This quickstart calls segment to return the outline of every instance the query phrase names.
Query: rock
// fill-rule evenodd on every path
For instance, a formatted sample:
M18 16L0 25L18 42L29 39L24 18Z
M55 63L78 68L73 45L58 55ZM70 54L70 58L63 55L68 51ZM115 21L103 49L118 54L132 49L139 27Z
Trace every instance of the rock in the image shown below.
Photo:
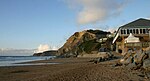
M125 53L125 54L121 60L120 58L120 63L122 63L124 65L128 65L129 63L133 63L133 59L132 52L128 51L130 52Z
M123 65L119 62L120 63L113 64L112 67L122 66Z
M57 50L49 50L51 51L47 51L40 53L34 53L33 56L56 56L58 52Z
M127 53L125 53L123 57L120 61L120 62L124 62L125 61L130 57L133 55L129 52Z
M124 58L120 60L120 63L124 64L122 65L127 65L131 63L133 63L133 57L131 56L125 59Z
M99 52L101 53L97 53L101 55L101 57L99 58L105 59L109 58L109 54L106 52Z
M146 72L145 75L146 78L150 78L150 72Z
M57 55L58 51L56 50L49 50L51 51L47 51L43 52L43 55L46 56L53 56Z
M146 53L142 52L137 52L134 56L134 62L138 64L141 64L148 56Z
M96 63L102 62L108 60L105 58L100 57L96 59L95 58L94 63L95 63L98 64Z
M127 68L132 69L136 69L137 67L135 63L131 63L127 65Z
M149 51L150 51L150 46L146 48L147 53Z
M148 56L150 59L150 47L149 47L148 48L147 47L145 51L147 52L145 52Z
M121 60L120 58L120 63L127 66L129 69L135 69L133 70L140 69L142 70L143 69L147 71L150 71L150 47L147 47L149 48L145 48L147 49L143 51L141 50L134 52L127 52Z
M95 58L94 63L96 63L96 64L102 61L102 58L101 57L96 59Z
M105 61L112 60L114 58L112 57L116 58L113 56L114 55L109 52L99 52L100 55L99 58L95 59L94 62L95 63L97 63Z
M132 70L136 70L141 68L140 67L143 65L141 64L137 64L134 62L129 64L128 63L127 68L128 68Z
M33 56L42 56L43 53L34 53Z
M146 69L150 69L150 58L145 60L144 60L143 64L143 68Z

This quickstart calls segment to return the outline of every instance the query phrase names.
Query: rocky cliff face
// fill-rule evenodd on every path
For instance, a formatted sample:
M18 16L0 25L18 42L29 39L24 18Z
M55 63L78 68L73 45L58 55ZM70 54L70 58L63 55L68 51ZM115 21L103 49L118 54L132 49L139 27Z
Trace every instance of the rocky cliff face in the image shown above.
M100 47L100 45L97 41L97 39L101 38L106 37L107 34L110 34L110 32L106 32L99 30L84 30L86 31L76 32L66 41L66 42L58 51L58 53L60 56L69 57L71 56L72 58L72 56L75 57L80 54L85 53L91 53L95 51L99 51L98 50Z

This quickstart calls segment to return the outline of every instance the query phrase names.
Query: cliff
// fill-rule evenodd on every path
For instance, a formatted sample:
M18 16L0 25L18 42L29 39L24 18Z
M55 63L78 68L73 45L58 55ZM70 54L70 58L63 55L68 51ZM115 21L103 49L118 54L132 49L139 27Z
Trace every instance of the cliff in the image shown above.
M108 34L110 34L110 32L107 32L99 30L84 30L86 31L76 32L66 41L66 43L58 50L58 54L63 57L76 57L80 54L85 54L85 53L89 54L97 52L101 46L101 43L97 42L98 39L107 37Z
M58 52L57 50L48 50L50 51L46 51L41 53L34 53L33 56L56 56Z

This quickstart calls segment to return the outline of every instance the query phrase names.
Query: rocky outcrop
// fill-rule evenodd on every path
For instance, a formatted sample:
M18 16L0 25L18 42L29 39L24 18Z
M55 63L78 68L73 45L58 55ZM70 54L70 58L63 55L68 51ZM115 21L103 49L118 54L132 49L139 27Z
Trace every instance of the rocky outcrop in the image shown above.
M56 56L58 52L57 50L49 50L51 51L47 51L40 53L34 53L33 56Z
M95 64L96 62L96 64L100 62L116 59L115 58L117 57L113 57L115 56L110 52L100 52L97 54L101 55L99 57L93 60Z
M139 68L146 69L150 69L150 47L147 48L147 49L143 51L141 50L134 52L130 51L126 53L122 59L120 61L121 64L126 66L130 69L141 69Z
M84 30L86 31L76 32L66 41L66 43L58 50L58 54L61 56L66 57L76 57L80 54L84 54L85 53L90 54L94 51L98 51L98 50L101 46L99 42L96 41L101 38L107 37L107 34L110 34L110 32L106 32L99 30Z

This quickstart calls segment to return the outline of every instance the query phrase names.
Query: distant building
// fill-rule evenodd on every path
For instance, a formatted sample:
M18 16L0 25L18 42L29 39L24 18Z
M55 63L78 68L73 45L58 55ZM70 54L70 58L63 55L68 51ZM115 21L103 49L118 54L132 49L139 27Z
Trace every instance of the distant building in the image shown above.
M117 31L113 40L113 44L115 44L116 52L125 52L129 50L129 49L140 50L138 49L143 49L143 50L148 47L150 46L150 20L145 19L141 18L139 19L138 19L134 21L120 27L119 28Z

